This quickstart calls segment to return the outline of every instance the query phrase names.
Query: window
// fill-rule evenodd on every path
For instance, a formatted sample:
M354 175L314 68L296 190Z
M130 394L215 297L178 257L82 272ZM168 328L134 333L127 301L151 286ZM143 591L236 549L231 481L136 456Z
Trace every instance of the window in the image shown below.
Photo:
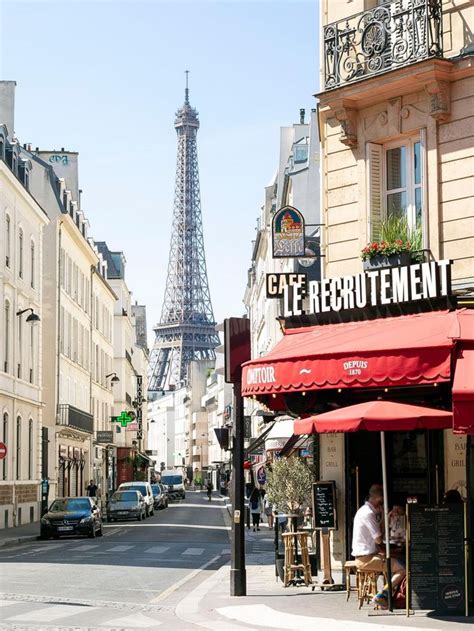
M33 419L29 419L28 434L28 480L32 480L34 476L33 475L33 467L34 451L33 428Z
M19 480L21 479L21 417L18 415L16 423L16 479Z
M6 299L4 309L4 328L5 326L4 335L4 372L9 372L9 366L10 344L10 303Z
M424 187L423 165L424 159L424 130L420 130L420 137L413 138L381 145L373 143L367 143L367 161L368 183L367 190L369 229L369 239L374 242L380 239L381 224L387 218L397 216L406 218L410 230L420 229L424 233L425 218L423 213Z
M9 444L8 435L8 413L4 411L3 415L2 432L2 442L7 445ZM2 462L2 479L7 481L8 473L8 451L6 456Z
M23 278L23 231L20 227L19 231L18 240L18 274L20 278Z
M30 259L31 275L30 284L33 289L35 286L35 245L33 241L31 241L30 250Z
M9 215L7 213L6 217L5 236L6 242L6 246L5 253L6 251L5 263L6 267L10 268L11 254L11 220Z

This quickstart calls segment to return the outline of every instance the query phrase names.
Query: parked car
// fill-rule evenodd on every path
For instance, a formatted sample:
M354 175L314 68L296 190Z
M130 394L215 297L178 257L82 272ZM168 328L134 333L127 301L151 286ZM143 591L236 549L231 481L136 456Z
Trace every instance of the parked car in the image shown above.
M149 482L139 481L133 481L120 484L119 488L116 490L121 491L132 490L139 491L142 495L145 501L146 507L146 517L154 515L154 500L152 491L151 486Z
M121 519L128 519L133 518L139 521L146 518L146 505L145 500L141 492L133 490L119 490L113 494L107 505L107 519L109 522Z
M52 537L57 538L64 535L86 535L90 537L102 536L102 517L100 509L90 497L68 497L57 499L52 503L48 511L42 518L40 522L40 538L45 539Z
M167 508L168 504L168 496L167 492L164 487L164 486L158 483L153 483L151 486L154 498L154 509L162 509Z

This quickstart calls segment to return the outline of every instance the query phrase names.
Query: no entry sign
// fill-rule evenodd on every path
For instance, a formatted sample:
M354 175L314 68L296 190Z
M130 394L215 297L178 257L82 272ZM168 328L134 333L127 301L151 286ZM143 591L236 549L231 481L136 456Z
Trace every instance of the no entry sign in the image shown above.
M4 459L6 457L7 453L7 446L2 442L0 442L0 460Z

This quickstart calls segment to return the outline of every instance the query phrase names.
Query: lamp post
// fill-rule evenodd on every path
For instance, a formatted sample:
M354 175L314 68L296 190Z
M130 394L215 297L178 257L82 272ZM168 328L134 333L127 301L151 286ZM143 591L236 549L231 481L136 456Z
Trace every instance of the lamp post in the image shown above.
M40 317L34 312L33 308L28 308L17 311L15 315L20 316L29 311L31 312L26 319L26 322L30 322L34 323L40 321Z
M112 386L116 383L121 381L120 380L116 372L109 373L111 374L106 375L106 379L110 377L111 377L111 384Z

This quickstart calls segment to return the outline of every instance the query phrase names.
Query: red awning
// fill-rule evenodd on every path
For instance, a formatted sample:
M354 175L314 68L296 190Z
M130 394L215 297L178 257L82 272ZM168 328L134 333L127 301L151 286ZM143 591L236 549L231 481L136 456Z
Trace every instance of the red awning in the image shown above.
M244 396L265 395L311 390L338 388L403 386L451 381L452 348L462 339L474 341L474 312L465 309L449 312L432 312L366 321L325 325L287 330L283 339L265 357L257 358L243 365L242 392Z
M299 435L304 434L342 432L355 432L360 430L373 431L410 431L418 429L446 429L452 427L452 412L423 407L387 401L372 401L346 407L303 419L296 420L294 426L294 434Z
M467 342L463 342L458 349L452 395L453 407L453 428L456 433L465 433L474 434L474 345Z

